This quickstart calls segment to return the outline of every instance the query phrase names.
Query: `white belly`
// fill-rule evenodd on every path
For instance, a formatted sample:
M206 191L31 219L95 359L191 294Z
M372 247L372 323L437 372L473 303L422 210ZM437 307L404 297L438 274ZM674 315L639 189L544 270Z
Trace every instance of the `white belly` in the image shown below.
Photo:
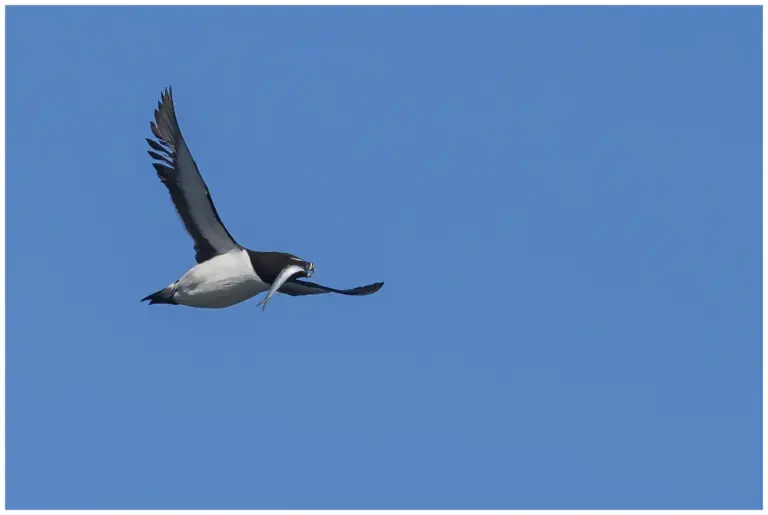
M174 299L178 304L195 307L214 308L221 308L228 307L246 300L269 289L269 285L262 281L253 270L251 263L246 251L238 249L225 254L217 256L190 269L175 285Z

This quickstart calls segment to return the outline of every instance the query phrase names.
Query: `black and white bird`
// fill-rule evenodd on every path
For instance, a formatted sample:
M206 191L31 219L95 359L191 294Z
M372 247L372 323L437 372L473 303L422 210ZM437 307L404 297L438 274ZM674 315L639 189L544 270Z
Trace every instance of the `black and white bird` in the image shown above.
M312 277L314 264L289 253L252 251L238 244L224 226L217 212L208 189L184 140L176 117L171 88L164 90L149 127L158 141L147 138L150 156L156 161L153 165L160 179L165 186L186 229L194 241L196 265L169 286L142 299L152 304L175 304L203 308L225 308L244 301L264 291L269 292L259 304L264 309L267 303L276 292L294 296L334 293L357 296L375 293L383 286L381 282L344 290L333 288L299 279Z

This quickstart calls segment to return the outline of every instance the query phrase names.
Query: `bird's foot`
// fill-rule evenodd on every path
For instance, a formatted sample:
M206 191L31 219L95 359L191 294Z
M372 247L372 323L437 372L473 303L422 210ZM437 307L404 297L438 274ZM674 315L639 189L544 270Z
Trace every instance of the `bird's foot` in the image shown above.
M262 311L264 312L266 308L267 303L269 299L269 297L266 297L266 298L260 301L257 305L262 307Z

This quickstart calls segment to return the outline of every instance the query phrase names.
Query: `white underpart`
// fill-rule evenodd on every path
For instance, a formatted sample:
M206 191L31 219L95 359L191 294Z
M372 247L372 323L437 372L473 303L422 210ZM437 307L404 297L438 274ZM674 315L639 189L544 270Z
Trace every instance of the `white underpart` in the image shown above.
M260 304L266 306L266 304L271 297L289 278L298 273L304 271L303 267L296 265L292 265L283 269L273 283L268 293Z
M193 307L216 308L228 307L246 300L268 289L269 285L260 279L253 269L247 251L238 248L199 264L192 268L178 280L175 286L174 300L179 304Z

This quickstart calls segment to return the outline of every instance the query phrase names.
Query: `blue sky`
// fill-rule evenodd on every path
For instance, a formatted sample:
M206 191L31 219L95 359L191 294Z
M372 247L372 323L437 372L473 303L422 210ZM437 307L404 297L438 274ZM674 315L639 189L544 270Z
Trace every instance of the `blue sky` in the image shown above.
M759 508L762 502L761 193L761 8L11 8L7 9L7 507L12 508ZM145 151L152 111L164 86L172 84L181 126L225 223L238 241L254 249L289 251L316 263L316 281L341 288L385 280L384 289L369 298L276 296L263 314L254 299L223 311L139 304L139 299L175 280L194 264L192 246Z

